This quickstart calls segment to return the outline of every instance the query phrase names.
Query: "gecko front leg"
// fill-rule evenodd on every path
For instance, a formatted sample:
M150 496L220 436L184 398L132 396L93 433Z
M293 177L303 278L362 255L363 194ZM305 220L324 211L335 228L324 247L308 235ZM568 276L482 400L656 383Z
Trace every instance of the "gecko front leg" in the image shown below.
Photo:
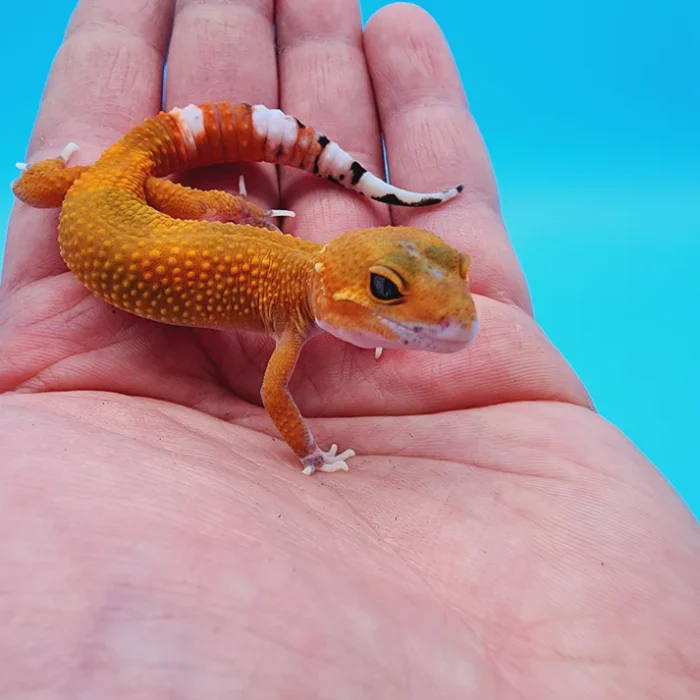
M289 381L292 375L305 340L304 335L293 329L286 329L277 340L277 345L270 359L264 376L261 394L264 407L283 438L303 463L303 473L309 475L316 471L334 472L339 470L348 471L348 466L346 460L355 455L354 451L349 449L337 455L337 448L334 444L329 451L324 451L320 449L291 395L288 388Z

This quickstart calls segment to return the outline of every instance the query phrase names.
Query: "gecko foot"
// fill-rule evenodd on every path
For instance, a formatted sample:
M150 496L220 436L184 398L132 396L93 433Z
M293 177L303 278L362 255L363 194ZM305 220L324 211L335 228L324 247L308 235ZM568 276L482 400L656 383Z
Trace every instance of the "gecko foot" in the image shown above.
M337 455L337 445L334 443L328 451L319 450L308 457L302 460L304 465L303 474L308 475L313 474L316 470L324 472L347 471L349 470L346 460L356 455L353 449L348 449Z

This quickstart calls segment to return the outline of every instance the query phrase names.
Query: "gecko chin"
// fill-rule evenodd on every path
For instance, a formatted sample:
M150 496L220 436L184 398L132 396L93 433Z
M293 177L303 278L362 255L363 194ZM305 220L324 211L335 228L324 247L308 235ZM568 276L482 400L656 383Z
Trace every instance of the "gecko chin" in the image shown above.
M357 330L339 329L324 321L317 319L317 324L321 329L342 340L360 348L371 349L379 347L386 349L401 349L420 350L444 354L457 352L472 344L479 331L479 321L475 318L469 327L448 319L438 324L415 323L403 323L380 316L378 320L391 332L391 337L366 330Z

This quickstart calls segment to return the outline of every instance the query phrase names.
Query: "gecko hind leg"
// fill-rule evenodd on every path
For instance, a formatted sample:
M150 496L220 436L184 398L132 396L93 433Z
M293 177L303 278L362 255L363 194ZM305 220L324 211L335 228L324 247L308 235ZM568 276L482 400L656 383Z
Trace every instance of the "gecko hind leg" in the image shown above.
M294 216L293 212L282 210L265 210L246 199L247 193L243 176L239 181L239 195L233 195L220 190L203 190L190 187L164 179L152 177L146 181L146 197L148 204L163 213L174 218L225 222L250 225L275 230L280 230L266 219L281 216Z

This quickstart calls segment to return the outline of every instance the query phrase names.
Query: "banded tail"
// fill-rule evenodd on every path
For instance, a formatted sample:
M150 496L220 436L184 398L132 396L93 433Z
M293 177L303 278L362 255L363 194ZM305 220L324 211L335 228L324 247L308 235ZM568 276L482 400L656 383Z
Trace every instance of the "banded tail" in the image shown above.
M174 119L191 159L212 162L211 157L217 151L222 151L216 162L232 162L230 151L236 151L234 160L261 161L295 167L329 180L376 201L398 206L422 207L435 205L456 197L463 189L462 184L447 190L430 193L414 192L391 185L371 173L336 143L294 117L259 104L252 106L242 102L234 105L225 102L216 104L191 105L161 113Z

